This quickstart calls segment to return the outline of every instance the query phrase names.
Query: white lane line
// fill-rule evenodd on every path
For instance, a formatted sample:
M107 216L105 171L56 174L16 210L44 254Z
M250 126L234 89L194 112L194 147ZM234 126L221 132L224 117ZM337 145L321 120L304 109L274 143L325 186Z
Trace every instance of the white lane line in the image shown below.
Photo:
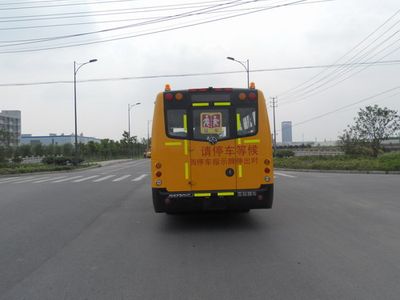
M118 182L123 180L131 176L132 175L125 175L123 176L122 176L111 181L115 182Z
M29 179L17 181L12 182L12 184L26 183L38 180L41 180L49 178L48 176L44 177L37 177Z
M121 167L119 168L115 168L115 169L113 168L109 170L103 170L106 172L113 172L120 171L126 169L132 168L133 167L142 165L147 162L145 159L144 161L140 161L132 164L132 162L130 165Z
M0 181L0 185L2 183L9 183L15 181L19 181L23 179L27 179L34 178L33 176L28 176L30 177L12 177L3 179Z
M101 175L94 175L92 176L91 176L79 179L72 181L76 183L81 182L95 178Z
M64 178L67 176L61 176L59 177L53 177L46 179L39 180L37 181L32 182L34 183L41 183L50 181Z
M278 172L275 172L275 174L280 176L292 178L296 178L296 176L286 174Z
M100 182L108 179L112 177L114 177L117 175L109 175L95 180L92 181L94 182Z
M147 174L144 174L140 175L140 176L133 179L132 181L139 181L146 177L147 176L149 175Z
M67 181L83 177L84 176L72 176L74 177L70 177L54 181L53 183L58 183Z

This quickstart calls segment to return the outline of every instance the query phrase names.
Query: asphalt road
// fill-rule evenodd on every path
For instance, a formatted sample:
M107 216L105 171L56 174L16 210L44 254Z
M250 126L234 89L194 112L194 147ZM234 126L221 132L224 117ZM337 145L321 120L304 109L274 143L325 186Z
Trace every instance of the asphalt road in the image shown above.
M400 175L334 174L289 172L277 172L275 202L272 210L254 210L247 214L231 214L176 216L153 213L148 160L121 163L79 172L0 178L0 299L231 299L400 299Z

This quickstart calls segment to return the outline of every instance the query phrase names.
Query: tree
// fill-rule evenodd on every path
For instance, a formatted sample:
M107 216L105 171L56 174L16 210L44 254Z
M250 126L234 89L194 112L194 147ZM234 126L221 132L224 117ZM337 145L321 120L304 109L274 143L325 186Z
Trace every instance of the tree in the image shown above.
M346 154L365 154L365 148L369 148L371 156L377 157L381 148L382 141L383 141L396 134L400 129L400 117L395 110L391 110L386 107L382 108L377 105L364 107L366 109L360 109L355 119L355 123L353 126L349 126L339 138L342 149L344 150Z

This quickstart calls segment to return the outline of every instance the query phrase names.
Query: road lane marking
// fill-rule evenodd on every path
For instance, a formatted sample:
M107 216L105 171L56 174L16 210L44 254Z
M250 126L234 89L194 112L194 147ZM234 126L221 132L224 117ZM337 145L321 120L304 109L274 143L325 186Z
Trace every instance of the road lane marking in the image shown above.
M291 178L296 178L296 176L286 174L278 172L275 172L275 174L281 176Z
M100 182L106 180L112 177L114 177L117 175L110 175L103 177L92 181L95 182L97 182L95 183Z
M41 183L50 181L64 178L67 176L61 176L59 177L53 177L49 178L36 181L32 182L35 183Z
M3 178L0 182L0 184L3 183L10 183L14 181L19 181L23 179L26 179L35 178L35 176L31 176L27 177L12 177L4 179Z
M130 173L129 175L125 175L120 177L113 180L111 181L115 182L118 182L123 180L131 176Z
M86 181L91 179L93 178L95 178L101 175L94 175L92 176L91 176L79 179L74 180L72 181L76 183Z
M66 181L75 179L83 177L84 176L72 176L74 177L70 177L54 181L53 183L57 183L64 182Z
M147 174L144 174L140 175L140 176L133 179L132 181L136 181L134 182L139 181L141 180L147 176L149 175Z
M11 183L13 184L24 183L33 182L31 181L41 180L49 178L48 176L44 177L37 177L25 180L15 181Z

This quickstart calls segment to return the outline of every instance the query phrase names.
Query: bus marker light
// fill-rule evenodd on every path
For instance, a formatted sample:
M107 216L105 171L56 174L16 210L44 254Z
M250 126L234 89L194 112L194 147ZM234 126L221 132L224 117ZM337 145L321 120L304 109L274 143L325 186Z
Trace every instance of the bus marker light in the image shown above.
M173 95L171 93L167 93L166 95L165 93L165 99L168 101L172 101L173 99Z
M162 165L160 164L162 163L157 162L155 166L157 169L160 169Z
M156 177L161 177L162 174L161 171L158 171L155 173Z
M159 178L158 180L155 181L157 182L155 182L157 186L161 186L162 182Z
M255 100L257 98L256 94L254 92L250 92L248 96L250 98L248 99Z
M244 100L246 99L247 95L244 93L240 93L239 95L239 99L243 101Z
M264 169L265 173L270 173L270 169L268 167Z
M170 84L166 84L165 87L165 91L171 91L171 89Z
M183 99L183 94L182 93L179 93L175 94L175 98L178 102L179 101Z
M251 89L255 89L255 84L256 83L252 82L251 81L249 89L250 88Z
M269 176L265 176L265 178L264 178L266 182L269 182L270 181L270 177Z

